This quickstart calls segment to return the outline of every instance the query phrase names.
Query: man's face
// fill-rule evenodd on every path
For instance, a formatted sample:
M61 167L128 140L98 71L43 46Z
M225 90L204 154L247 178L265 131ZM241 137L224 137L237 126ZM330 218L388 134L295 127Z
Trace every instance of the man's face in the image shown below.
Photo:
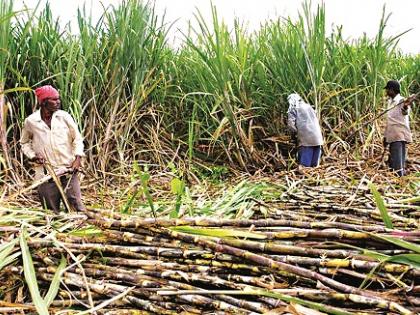
M393 98L397 95L396 94L394 90L392 89L386 89L386 93L388 97Z
M61 105L61 102L59 97L55 97L57 98L48 98L44 100L43 105L43 106L47 111L52 113L60 109Z

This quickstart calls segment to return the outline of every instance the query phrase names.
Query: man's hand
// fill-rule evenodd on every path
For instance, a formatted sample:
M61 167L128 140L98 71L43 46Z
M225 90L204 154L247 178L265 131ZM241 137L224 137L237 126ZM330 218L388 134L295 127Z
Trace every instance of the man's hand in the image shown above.
M76 156L75 160L72 163L70 167L73 171L74 172L80 171L79 170L81 166L81 158L80 156Z
M412 102L413 101L407 100L405 101L404 102L402 106L402 113L405 115L409 114L408 113L408 109L410 106Z
M36 153L34 158L31 159L31 161L36 163L39 164L43 164L45 163L45 159L43 155L40 153Z
M413 104L414 101L418 98L419 94L413 94L406 98L403 102L402 108L403 114L405 114L406 116L409 107Z

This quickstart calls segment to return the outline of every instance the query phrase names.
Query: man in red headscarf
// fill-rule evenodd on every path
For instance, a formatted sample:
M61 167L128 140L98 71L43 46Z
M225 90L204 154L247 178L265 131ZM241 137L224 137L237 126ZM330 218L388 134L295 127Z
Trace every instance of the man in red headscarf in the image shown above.
M63 170L69 170L70 175L60 177L61 185L65 192L69 205L79 212L85 209L81 199L80 184L76 173L81 166L81 159L84 155L83 150L83 139L74 120L70 114L60 109L61 105L59 93L55 88L49 85L45 85L36 89L35 92L40 109L36 111L25 119L20 142L22 147L22 151L31 161L35 163L35 181L47 175L47 171L46 164L50 165L53 170L57 173L63 173ZM58 187L54 181L51 180L38 187L38 192L42 205L55 212L59 212L62 197Z

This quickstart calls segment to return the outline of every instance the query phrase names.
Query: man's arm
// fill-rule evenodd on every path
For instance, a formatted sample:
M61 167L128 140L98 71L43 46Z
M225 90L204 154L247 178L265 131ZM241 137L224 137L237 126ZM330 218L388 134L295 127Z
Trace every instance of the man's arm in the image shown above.
M77 125L69 113L67 116L66 114L66 121L70 131L73 142L72 143L75 156L83 157L85 156L84 151L83 137L82 137L81 133L80 133Z
M30 129L29 121L25 120L24 125L22 131L20 142L22 150L22 151L26 157L30 160L34 160L36 157L36 153L33 149L32 144L32 139L33 135Z
M401 111L403 115L408 115L409 111L410 101L409 99L405 99L403 102L402 106L401 107Z
M67 124L69 128L73 141L73 143L72 143L75 156L76 156L70 167L75 171L79 170L81 166L81 158L85 156L84 151L83 137L82 137L81 133L80 133L77 125L69 113L66 118Z
M297 133L296 120L297 115L295 107L289 107L288 114L288 127L293 133Z
M420 93L415 94L411 95L404 100L402 105L401 110L403 115L408 115L409 113L409 109L412 104L420 95Z

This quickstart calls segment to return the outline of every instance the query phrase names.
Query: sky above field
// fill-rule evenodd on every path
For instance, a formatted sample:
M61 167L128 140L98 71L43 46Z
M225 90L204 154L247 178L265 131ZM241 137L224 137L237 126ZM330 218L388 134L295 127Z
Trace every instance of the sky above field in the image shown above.
M343 33L346 38L357 38L365 33L370 37L374 37L377 32L383 6L386 5L386 12L392 14L387 26L386 35L393 36L412 29L400 39L399 47L406 53L420 54L420 19L418 15L420 11L420 0L324 0L326 8L326 15L328 30L335 26L343 25ZM298 12L302 7L302 0L213 0L212 3L216 6L218 13L228 25L233 25L234 16L245 22L249 31L257 29L265 20L279 16L286 17L296 17ZM194 20L194 14L199 10L207 20L211 20L210 0L156 0L156 12L160 15L166 12L166 21L174 23L169 34L171 43L177 44L185 31L189 20ZM85 4L87 9L91 9L94 20L98 18L103 11L103 6L116 5L122 0L50 0L52 11L64 24L68 22L75 24L77 9ZM14 0L14 9L22 9L24 3L30 8L34 8L39 0ZM313 8L322 1L312 0ZM46 0L41 0L44 4Z

